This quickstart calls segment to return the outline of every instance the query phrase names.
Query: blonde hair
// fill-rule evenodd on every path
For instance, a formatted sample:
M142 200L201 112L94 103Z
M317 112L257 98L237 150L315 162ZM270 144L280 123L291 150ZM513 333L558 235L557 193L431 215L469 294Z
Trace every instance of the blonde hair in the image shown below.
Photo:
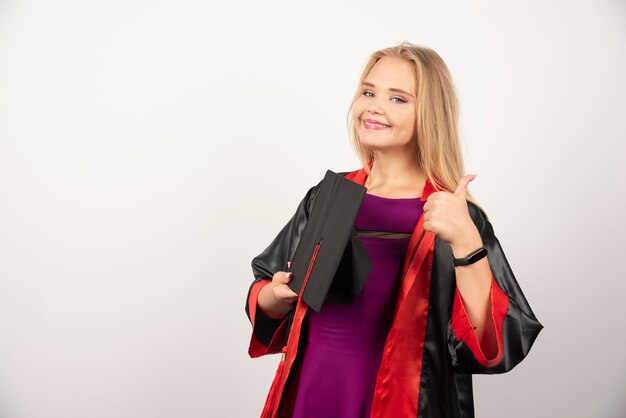
M353 105L361 93L361 85L375 64L383 57L401 58L413 64L416 80L416 120L417 148L415 153L417 166L425 173L435 190L454 192L459 181L464 174L464 166L458 131L458 102L451 76L443 59L434 51L427 47L404 41L397 45L376 51L369 57L361 74L357 88L348 112L348 129L352 145L364 169L370 174L369 163L374 161L374 154L372 150L362 145L354 122ZM466 197L484 212L468 191Z

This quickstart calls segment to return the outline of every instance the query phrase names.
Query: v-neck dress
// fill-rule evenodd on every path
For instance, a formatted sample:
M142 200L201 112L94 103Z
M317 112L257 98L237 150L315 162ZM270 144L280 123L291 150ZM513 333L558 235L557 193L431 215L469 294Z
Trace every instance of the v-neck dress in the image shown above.
M401 272L410 237L422 213L424 202L419 198L386 198L366 193L359 209L354 226L372 262L372 268L366 284L352 304L332 304L326 301L319 313L309 309L309 335L300 375L293 418L369 418L372 405L376 380L387 335L391 326L396 301L400 286ZM365 231L384 231L391 234L376 235Z

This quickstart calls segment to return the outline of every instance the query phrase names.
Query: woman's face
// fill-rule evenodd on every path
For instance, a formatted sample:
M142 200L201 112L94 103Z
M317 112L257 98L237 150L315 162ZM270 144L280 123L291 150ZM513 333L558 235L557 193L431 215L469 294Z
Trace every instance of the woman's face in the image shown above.
M373 67L361 87L361 93L354 103L353 112L356 127L361 143L367 147L374 150L385 151L394 148L411 150L415 148L416 110L415 78L413 64L403 59L392 57L383 57Z

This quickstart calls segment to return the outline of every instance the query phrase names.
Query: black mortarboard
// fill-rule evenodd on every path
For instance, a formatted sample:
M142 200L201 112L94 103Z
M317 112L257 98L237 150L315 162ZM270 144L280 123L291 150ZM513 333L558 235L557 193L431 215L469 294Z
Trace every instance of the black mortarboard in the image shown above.
M320 311L325 300L335 303L351 303L363 288L371 270L371 261L354 227L355 220L367 189L362 185L358 184L328 169L320 185L301 239L295 251L290 267L293 274L288 286L295 292L299 294L312 261L315 257L302 298L316 313ZM315 246L321 242L320 246L315 256Z

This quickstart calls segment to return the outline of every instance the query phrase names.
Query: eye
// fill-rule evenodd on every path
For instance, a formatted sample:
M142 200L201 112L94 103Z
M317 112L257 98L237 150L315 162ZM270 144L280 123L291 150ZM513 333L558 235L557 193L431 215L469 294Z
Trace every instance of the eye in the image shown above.
M408 102L400 97L396 96L394 98L393 96L391 100L398 99L401 101L399 102L395 102L398 103L404 103Z
M367 95L369 94L373 94L372 95L374 94L370 91L366 90L361 93L367 97L372 97Z

